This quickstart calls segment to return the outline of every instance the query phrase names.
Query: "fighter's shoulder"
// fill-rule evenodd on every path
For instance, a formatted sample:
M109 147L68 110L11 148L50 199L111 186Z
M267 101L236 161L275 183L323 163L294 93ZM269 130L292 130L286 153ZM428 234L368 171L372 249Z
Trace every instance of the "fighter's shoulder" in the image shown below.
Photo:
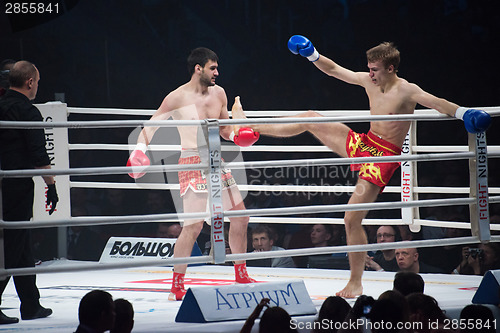
M399 90L401 93L405 93L409 95L413 95L413 94L421 92L422 90L417 84L408 82L408 81L402 78L399 78Z
M225 98L227 97L224 88L218 85L215 85L209 88L213 89L214 94L219 98Z
M187 93L186 89L182 86L180 86L174 90L169 93L164 99L162 104L165 104L170 110L178 108L183 105L183 101L186 99L185 97Z

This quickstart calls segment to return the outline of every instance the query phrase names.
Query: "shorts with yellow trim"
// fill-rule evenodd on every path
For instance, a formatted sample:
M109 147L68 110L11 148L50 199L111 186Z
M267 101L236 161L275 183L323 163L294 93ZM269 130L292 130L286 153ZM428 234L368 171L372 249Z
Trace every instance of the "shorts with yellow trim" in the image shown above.
M370 131L366 134L362 133L361 134L350 130L346 142L346 151L349 157L362 157L385 156L393 156L401 154L401 148L393 144L378 137ZM375 185L381 187L381 192L387 184L394 173L401 164L398 162L392 162L388 163L373 163L351 164L351 171L359 171L359 178L363 179Z

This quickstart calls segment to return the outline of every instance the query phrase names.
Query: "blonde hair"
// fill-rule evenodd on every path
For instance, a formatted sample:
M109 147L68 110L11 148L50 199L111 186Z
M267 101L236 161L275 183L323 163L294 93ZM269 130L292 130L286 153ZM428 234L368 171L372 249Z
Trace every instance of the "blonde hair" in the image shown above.
M391 65L393 65L395 70L397 70L399 66L400 60L400 53L399 51L392 42L384 42L366 51L367 58L368 62L372 62L381 61L384 65L386 69Z

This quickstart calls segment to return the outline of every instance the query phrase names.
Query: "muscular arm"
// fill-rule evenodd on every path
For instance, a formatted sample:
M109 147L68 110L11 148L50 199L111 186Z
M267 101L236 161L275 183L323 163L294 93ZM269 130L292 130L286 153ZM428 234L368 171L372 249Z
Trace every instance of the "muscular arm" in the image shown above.
M221 88L221 90L218 94L222 102L221 110L220 114L219 119L229 119L227 96L224 90L224 89ZM230 135L233 131L234 126L221 126L220 129L220 136L226 140L229 140L230 136Z
M316 67L326 74L348 83L353 84L359 85L363 85L361 78L362 75L367 73L354 72L339 65L332 60L327 57L320 55L317 61L313 62Z
M166 120L172 116L172 107L170 106L174 104L174 98L169 93L165 98L160 106L150 119L154 121L157 120ZM149 145L155 133L159 127L145 126L141 132L138 137L137 144L141 143L147 145Z
M459 106L456 104L448 101L442 98L439 98L431 94L426 92L416 85L411 83L410 87L411 91L412 91L411 96L412 101L428 108L437 110L438 112L449 115L449 116L454 117L456 111Z

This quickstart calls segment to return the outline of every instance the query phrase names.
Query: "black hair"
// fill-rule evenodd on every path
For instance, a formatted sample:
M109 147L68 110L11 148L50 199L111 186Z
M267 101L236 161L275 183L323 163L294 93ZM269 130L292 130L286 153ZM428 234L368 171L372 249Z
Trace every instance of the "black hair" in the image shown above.
M218 57L216 53L209 49L204 47L200 47L191 51L191 52L187 59L187 63L189 75L192 76L194 72L194 68L197 64L204 67L206 63L210 60L218 63Z

